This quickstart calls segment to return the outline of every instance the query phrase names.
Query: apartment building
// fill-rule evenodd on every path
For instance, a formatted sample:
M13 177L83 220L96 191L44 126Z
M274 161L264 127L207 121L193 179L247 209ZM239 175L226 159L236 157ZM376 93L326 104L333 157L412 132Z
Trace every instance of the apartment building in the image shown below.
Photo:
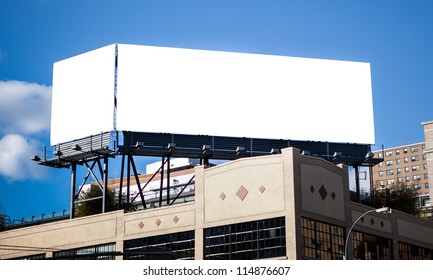
M422 211L430 208L430 192L429 185L428 166L425 153L426 147L424 142L389 148L382 150L374 151L375 156L385 159L384 161L373 167L372 172L374 188L378 190L388 188L392 186L401 186L415 190L419 196L419 205Z

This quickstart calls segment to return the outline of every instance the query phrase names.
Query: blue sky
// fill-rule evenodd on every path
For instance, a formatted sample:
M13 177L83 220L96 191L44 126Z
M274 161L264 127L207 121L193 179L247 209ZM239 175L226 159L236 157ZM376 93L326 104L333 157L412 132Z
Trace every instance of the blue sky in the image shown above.
M54 62L113 43L122 43L269 54L367 62L371 63L376 140L377 147L383 145L387 147L424 141L421 122L433 119L431 107L433 99L433 1L425 0L410 1L390 0L331 0L327 1L293 0L220 0L216 1L196 0L171 1L167 0L131 0L127 1L101 0L0 0L0 202L6 214L16 219L69 208L70 170L66 169L59 170L38 166L28 159L40 148L49 144L49 121L52 68Z

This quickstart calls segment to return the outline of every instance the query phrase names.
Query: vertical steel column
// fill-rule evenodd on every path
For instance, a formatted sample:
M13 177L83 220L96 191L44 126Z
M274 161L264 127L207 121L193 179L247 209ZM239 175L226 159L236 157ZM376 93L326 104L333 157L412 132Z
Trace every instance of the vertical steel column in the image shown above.
M170 164L170 156L168 156L167 159L167 205L171 204L170 203L170 171L171 173Z
M71 189L70 200L71 198L70 205L70 219L72 219L74 218L75 206L75 199L76 175L76 163L72 163L71 180Z
M118 205L118 210L122 209L122 200L123 184L124 166L125 159L125 155L123 153L122 156L121 169L120 178L119 193L118 200L119 198Z
M107 211L107 201L108 183L108 155L104 155L103 180L103 190L102 213L108 212Z
M163 189L163 185L164 169L165 161L165 157L162 157L162 162L160 178L160 191L159 204L160 208L162 205Z
M373 183L374 185L373 179L373 175L372 177L373 171L373 165L371 164L369 164L369 171L370 187L370 202L373 206L374 200L374 190L375 192L374 188Z
M126 206L126 210L129 211L130 209L130 160L131 156L132 155L128 154L127 175L127 183Z
M355 170L355 176L356 192L356 202L361 203L360 185L359 172L359 166L357 165L354 166Z

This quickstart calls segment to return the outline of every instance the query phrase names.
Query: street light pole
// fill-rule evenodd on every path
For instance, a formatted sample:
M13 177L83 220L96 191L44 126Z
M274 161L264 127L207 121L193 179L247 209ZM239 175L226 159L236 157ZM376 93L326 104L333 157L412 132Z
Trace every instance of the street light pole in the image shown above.
M357 219L352 225L347 234L344 247L344 253L343 260L347 260L347 256L348 244L349 238L352 231L356 224L364 217L369 214L374 212L378 213L382 213L391 214L392 211L391 208L387 207L382 207L384 208L374 209L370 210L366 212L359 217Z

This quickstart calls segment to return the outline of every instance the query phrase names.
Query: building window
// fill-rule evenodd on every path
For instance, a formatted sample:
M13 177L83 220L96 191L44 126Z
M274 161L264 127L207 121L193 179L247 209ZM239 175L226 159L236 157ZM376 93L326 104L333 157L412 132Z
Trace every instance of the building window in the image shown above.
M396 162L397 166L399 164L401 164L401 159L397 159Z
M60 251L53 253L53 259L76 260L115 260L115 249L116 251L115 243L110 243L108 244L98 245L92 246L73 249Z
M337 226L305 218L302 218L302 228L303 250L303 259L317 259L328 260L343 259L344 251L344 228Z
M427 207L431 206L430 202L430 198L427 194L427 196L421 198L421 206L426 207Z
M380 182L380 186L383 187L385 186L384 181L382 179Z
M394 173L394 172L391 168L390 170L386 170L386 175L393 175Z
M413 245L401 242L399 242L399 256L400 260L432 260L433 258L433 250L431 249L426 248Z
M429 187L429 183L425 183L425 189L428 189Z
M406 176L405 179L406 182L410 182L410 176Z
M418 152L418 146L413 146L412 148L411 146L411 151L412 153L417 152Z
M409 162L408 157L405 157L404 159L404 163L408 163Z
M400 150L396 150L396 155L400 155Z
M428 173L424 173L423 177L424 175L424 179L428 179Z
M410 167L405 167L405 172L408 173L410 169L408 168Z
M392 166L393 165L393 161L391 159L390 161L386 161L386 166Z
M379 177L382 177L383 175L383 171L379 171Z
M413 180L415 181L419 181L421 179L421 175L413 175Z
M388 179L387 182L388 185L394 185L395 182L394 179Z
M412 163L413 162L419 161L419 156L412 156L411 159Z
M401 173L401 168L398 168L397 170L397 174L401 174L402 172Z
M416 184L415 186L414 184L414 190L420 190L421 189L421 185L420 184Z
M425 154L422 155L423 160L426 160L427 159L427 155Z
M425 169L429 168L428 167L426 162L424 165L423 163L423 168Z
M43 254L39 254L27 256L10 259L13 260L42 260L46 259L46 255L44 252Z
M204 259L238 260L259 259L286 256L285 217L276 218L249 222L209 228L204 230Z
M405 148L404 151L405 155L408 151L407 148Z
M191 260L195 258L195 237L194 231L188 231L162 235L124 241L124 259L133 260L153 260L178 259Z
M393 152L392 154L392 151L386 151L385 154L386 157L392 156Z
M414 166L412 166L412 171L419 171L420 170L420 166L418 165Z
M402 181L403 181L401 177L398 177L398 183L402 183Z
M356 231L352 232L353 260L388 260L392 259L392 240L385 238Z

